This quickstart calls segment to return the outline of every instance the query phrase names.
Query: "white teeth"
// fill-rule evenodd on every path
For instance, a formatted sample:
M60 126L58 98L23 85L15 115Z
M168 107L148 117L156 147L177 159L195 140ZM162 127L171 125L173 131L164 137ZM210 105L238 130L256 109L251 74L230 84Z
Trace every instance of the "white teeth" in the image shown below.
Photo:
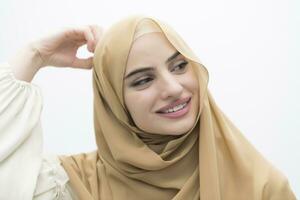
M164 113L168 113L175 112L182 109L186 106L187 103L182 103L184 104L180 104L172 108L165 111L162 112Z

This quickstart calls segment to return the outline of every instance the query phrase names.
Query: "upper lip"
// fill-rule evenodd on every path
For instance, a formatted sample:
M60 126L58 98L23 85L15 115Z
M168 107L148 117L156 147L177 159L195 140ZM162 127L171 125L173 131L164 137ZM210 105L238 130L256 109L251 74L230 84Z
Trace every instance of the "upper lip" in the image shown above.
M156 111L158 113L169 109L174 107L178 105L189 101L191 97L187 97L185 98L179 99L172 103L163 107Z

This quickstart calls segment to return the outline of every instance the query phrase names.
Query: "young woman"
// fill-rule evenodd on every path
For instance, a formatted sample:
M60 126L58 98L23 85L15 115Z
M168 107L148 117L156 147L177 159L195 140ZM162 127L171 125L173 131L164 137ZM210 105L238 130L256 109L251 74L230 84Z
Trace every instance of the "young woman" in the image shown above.
M113 25L102 37L100 27L93 26L82 29L68 30L33 44L32 51L19 54L16 59L1 67L0 90L1 136L0 159L0 199L58 199L111 200L151 200L155 199L190 200L256 200L279 199L292 200L296 199L285 176L269 163L246 139L216 104L208 89L208 72L193 52L174 30L167 24L154 18L143 16L130 16ZM69 156L42 157L40 114L42 107L42 99L39 87L29 82L40 67L49 65L93 68L94 110L94 126L98 148L93 152ZM94 58L80 60L75 57L77 48L87 42L89 51L94 52Z

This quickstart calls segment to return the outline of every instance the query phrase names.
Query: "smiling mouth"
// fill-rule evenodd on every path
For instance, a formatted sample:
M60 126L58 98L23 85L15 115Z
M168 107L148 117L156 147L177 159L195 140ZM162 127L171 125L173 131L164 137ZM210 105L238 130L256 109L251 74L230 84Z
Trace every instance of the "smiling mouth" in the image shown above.
M162 114L175 113L180 111L187 107L190 101L191 101L191 96L187 101L177 105L173 107L162 111L158 111L157 113Z
M167 111L161 113L157 113L162 117L172 119L172 120L181 119L189 113L191 106L191 97L187 102L180 104L174 107L172 107L176 110L170 109Z

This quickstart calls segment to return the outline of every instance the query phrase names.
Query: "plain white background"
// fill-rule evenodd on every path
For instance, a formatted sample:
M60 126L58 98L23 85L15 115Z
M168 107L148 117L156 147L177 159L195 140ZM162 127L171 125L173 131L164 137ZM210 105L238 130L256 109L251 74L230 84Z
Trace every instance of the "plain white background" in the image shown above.
M300 82L299 77L300 73L300 38L300 2L295 0L259 0L243 1L239 0L179 1L134 0L128 1L101 1L87 0L83 1L65 0L29 0L25 1L9 0L2 0L0 4L0 23L1 27L0 38L0 61L5 62L20 48L29 42L65 26L96 24L107 28L115 22L131 14L147 14L165 21L173 27L193 49L210 73L209 88L218 105L261 153L287 176L293 189L298 197L300 196L300 122L299 118L300 108ZM85 152L95 149L93 125L93 103L91 71L48 67L39 71L32 82L42 88L44 100L42 119L44 134L44 146L46 152L61 154ZM81 58L89 55L83 47L78 53Z

